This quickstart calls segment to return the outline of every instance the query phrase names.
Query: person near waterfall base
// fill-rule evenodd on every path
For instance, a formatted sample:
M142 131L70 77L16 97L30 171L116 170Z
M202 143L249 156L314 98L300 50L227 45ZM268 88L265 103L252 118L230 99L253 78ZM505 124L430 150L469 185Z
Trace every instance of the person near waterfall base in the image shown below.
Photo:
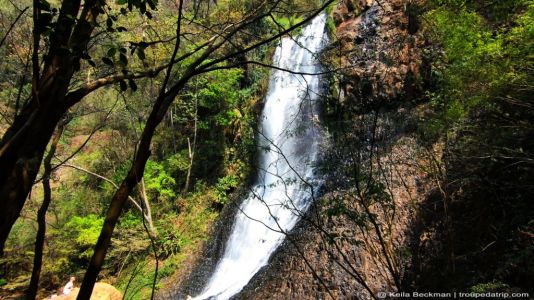
M75 278L76 277L72 276L67 284L64 286L63 291L63 295L67 295L71 293L74 287L74 284Z

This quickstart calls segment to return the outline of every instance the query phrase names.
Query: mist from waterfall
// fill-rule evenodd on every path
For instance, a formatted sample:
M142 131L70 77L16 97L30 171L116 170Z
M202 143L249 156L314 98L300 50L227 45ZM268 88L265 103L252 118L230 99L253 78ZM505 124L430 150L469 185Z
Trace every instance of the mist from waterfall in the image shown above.
M291 230L310 205L318 185L313 166L317 160L321 133L318 122L318 101L321 88L320 76L314 75L322 70L316 56L327 43L325 28L327 16L323 13L312 20L310 24L304 27L297 38L284 37L277 48L273 58L273 65L279 68L271 76L259 130L259 168L256 181L249 194L242 203L235 217L234 224L222 256L203 291L196 299L227 299L239 292L261 268L267 264L271 255L283 241L287 232Z

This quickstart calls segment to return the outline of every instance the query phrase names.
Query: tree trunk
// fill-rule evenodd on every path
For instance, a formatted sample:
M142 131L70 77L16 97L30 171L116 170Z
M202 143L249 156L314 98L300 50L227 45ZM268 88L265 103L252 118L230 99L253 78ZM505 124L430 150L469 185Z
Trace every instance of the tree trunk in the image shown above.
M0 149L0 200L0 241L0 255L3 255L4 246L10 231L13 225L17 219L29 193L36 177L47 145L60 118L62 113L45 111L41 110L33 114L32 118L16 133L15 137L5 142Z
M149 233L151 238L156 238L157 236L157 232L155 227L153 223L152 216L151 208L146 191L145 186L144 180L145 179L141 178L140 185L140 194L141 200L144 205L144 209L141 209L141 213L144 218L148 224L148 226L150 233ZM146 210L146 212L143 211Z
M142 193L141 197L143 202L137 202L133 197L129 196L128 198L133 205L137 208L142 215L145 220L148 224L152 237L156 237L157 233L152 220L150 205L148 202L148 199L144 190L144 184L141 180ZM112 180L101 175L90 171L82 167L66 163L61 166L72 168L86 173L90 175L94 176L107 182L114 186L117 190L120 187L114 182ZM147 212L144 212L143 203L146 208Z
M160 124L175 96L183 87L188 80L182 79L171 93L159 98L154 105L153 109L147 121L140 140L133 163L127 175L114 195L109 206L105 220L97 242L88 268L86 272L78 295L76 300L89 300L90 298L99 273L104 262L105 256L109 247L114 229L127 199L135 187L141 180L143 176L146 163L151 153L150 146L153 136L158 125Z
M193 141L192 146L189 138L187 138L188 143L189 159L189 164L185 182L183 190L183 194L186 195L189 190L190 186L190 182L193 165L196 146L197 136L198 113L198 99L196 94L195 97L195 107L194 124Z
M86 0L77 23L71 21L72 16L78 16L80 8L81 0L63 1L53 33L50 39L50 50L44 57L44 67L41 75L39 67L33 60L33 77L32 96L31 100L4 135L0 142L0 256L3 256L5 242L13 225L18 217L32 186L40 167L46 147L52 136L55 129L61 118L75 102L71 101L66 97L71 80L75 71L74 66L79 64L81 53L86 49L100 11L101 1L91 0ZM73 49L72 54L68 55L64 54L63 48ZM38 41L38 37L33 38Z
M37 294L42 264L42 259L46 229L46 213L52 198L51 195L50 178L52 171L52 167L51 162L56 150L59 141L64 129L64 126L61 122L53 139L48 153L44 160L43 189L44 193L43 202L38 212L37 218L38 228L35 244L33 267L30 284L26 294L26 300L35 299Z

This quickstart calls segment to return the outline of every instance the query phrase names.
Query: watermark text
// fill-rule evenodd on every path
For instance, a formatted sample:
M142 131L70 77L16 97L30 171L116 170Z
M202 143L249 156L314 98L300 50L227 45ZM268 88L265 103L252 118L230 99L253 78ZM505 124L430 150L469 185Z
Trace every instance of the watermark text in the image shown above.
M442 292L378 292L377 297L381 299L390 298L388 299L401 298L421 298L426 299L431 298L438 299L436 298L453 299L510 299L514 298L519 299L529 299L529 293L509 292Z

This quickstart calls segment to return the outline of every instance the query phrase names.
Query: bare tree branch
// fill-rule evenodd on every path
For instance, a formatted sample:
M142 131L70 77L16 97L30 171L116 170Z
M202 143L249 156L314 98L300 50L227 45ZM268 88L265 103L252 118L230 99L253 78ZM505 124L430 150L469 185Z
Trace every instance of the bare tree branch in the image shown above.
M30 7L25 7L18 15L10 26L8 30L6 32L4 36L0 41L0 47L2 47L7 37L11 31L14 27L15 25L23 15L29 8Z

